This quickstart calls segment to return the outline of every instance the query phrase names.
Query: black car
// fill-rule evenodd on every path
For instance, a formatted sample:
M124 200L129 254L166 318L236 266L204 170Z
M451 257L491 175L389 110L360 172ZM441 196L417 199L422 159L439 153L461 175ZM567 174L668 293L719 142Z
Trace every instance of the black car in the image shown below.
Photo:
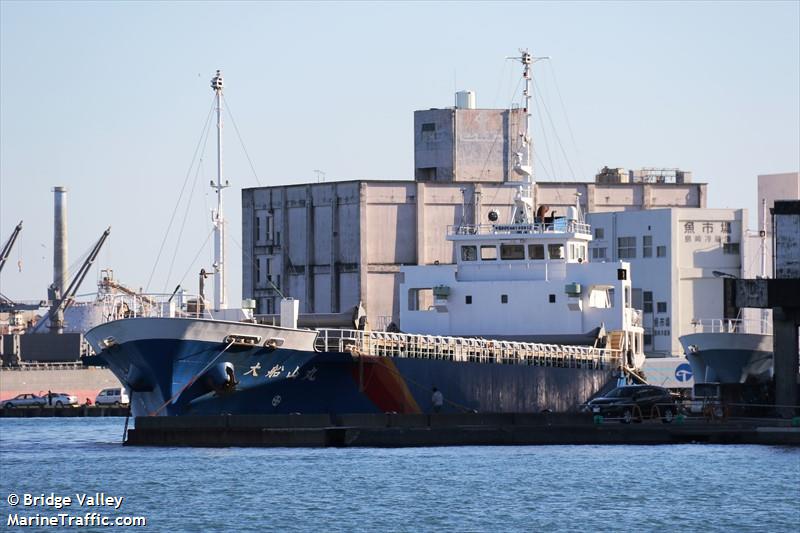
M587 403L586 410L595 414L610 418L619 418L624 424L635 420L639 421L644 418L660 417L664 423L670 423L678 412L677 403L668 389L662 387L647 385L629 385L615 388L603 396L595 398Z

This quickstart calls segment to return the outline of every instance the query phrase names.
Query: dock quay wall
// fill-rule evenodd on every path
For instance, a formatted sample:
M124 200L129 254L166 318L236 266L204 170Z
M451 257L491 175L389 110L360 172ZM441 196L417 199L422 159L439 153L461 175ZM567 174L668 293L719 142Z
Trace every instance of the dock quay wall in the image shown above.
M682 420L672 424L663 424L658 421L627 425L612 421L603 422L589 414L523 413L432 414L282 415L155 417L136 417L134 429L129 430L126 445L223 447L231 446L282 447L398 447L476 445L627 444L723 443L738 444L775 444L800 446L800 428L797 420L770 419L741 421Z

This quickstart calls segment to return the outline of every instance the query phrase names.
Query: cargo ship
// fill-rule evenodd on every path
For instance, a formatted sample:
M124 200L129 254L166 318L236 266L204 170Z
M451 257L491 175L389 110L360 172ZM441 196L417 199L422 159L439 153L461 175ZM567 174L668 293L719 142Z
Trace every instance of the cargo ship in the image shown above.
M85 333L89 343L130 392L133 416L175 416L201 414L331 413L510 412L571 411L640 366L644 359L641 314L631 307L630 267L627 262L591 263L586 252L592 234L577 205L562 217L548 216L546 206L536 206L532 195L532 165L528 118L521 133L514 169L521 175L511 220L502 223L495 217L489 224L452 227L448 236L458 247L456 264L405 267L400 324L394 331L372 331L357 320L350 329L298 328L299 301L288 297L281 300L280 325L266 323L247 309L227 309L225 291L225 222L222 216L222 190L228 185L221 177L222 76L219 70L211 83L216 95L218 162L216 183L217 207L213 214L215 251L213 305L196 305L193 311L172 307L164 317L134 316L101 324ZM526 111L530 102L532 55L521 49Z

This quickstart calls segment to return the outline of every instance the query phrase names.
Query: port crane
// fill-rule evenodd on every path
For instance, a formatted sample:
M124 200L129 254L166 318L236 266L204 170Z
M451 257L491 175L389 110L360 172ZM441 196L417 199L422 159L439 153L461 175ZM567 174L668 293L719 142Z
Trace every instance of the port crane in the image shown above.
M22 221L20 221L13 231L10 237L0 252L0 273L2 270L5 265L13 247L22 229Z
M0 312L7 312L14 313L22 311L39 309L45 302L23 304L15 302L9 298L0 293ZM1 273L11 253L13 247L18 237L22 230L23 221L20 221L14 229L11 235L0 251L0 271Z
M77 272L73 277L69 285L62 296L53 284L48 289L49 297L52 303L47 315L32 329L35 333L44 323L49 322L48 328L52 331L58 333L63 332L64 322L64 312L73 302L76 294L80 286L98 255L103 245L110 233L110 226L104 232L89 253L87 257Z

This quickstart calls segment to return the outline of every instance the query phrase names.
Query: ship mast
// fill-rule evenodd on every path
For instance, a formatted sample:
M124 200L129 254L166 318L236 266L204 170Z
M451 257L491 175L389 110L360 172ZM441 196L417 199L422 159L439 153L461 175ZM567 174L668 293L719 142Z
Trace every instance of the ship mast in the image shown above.
M222 114L222 104L223 78L220 70L216 70L216 76L211 80L211 86L215 93L217 124L217 176L216 183L212 180L210 184L217 194L217 205L216 210L212 210L212 220L214 227L214 293L213 310L218 311L227 308L226 265L225 221L222 209L222 189L229 187L229 182L222 183L222 131L223 127Z
M760 275L761 279L766 279L767 275L766 268L767 270L766 251L766 231L767 227L766 214L766 199L762 197L761 208L761 215L762 221L760 234L761 246L761 270ZM761 309L761 313L760 330L762 334L766 334L766 324L768 320L768 313L767 309Z
M540 57L534 58L527 49L519 49L520 56L508 58L518 60L523 66L523 78L526 84L523 91L524 105L523 109L524 117L524 126L523 131L519 133L520 141L515 156L514 171L523 176L515 197L515 203L511 223L516 224L525 224L532 223L534 218L534 194L533 161L530 127L531 115L530 103L532 95L532 63L549 57Z

